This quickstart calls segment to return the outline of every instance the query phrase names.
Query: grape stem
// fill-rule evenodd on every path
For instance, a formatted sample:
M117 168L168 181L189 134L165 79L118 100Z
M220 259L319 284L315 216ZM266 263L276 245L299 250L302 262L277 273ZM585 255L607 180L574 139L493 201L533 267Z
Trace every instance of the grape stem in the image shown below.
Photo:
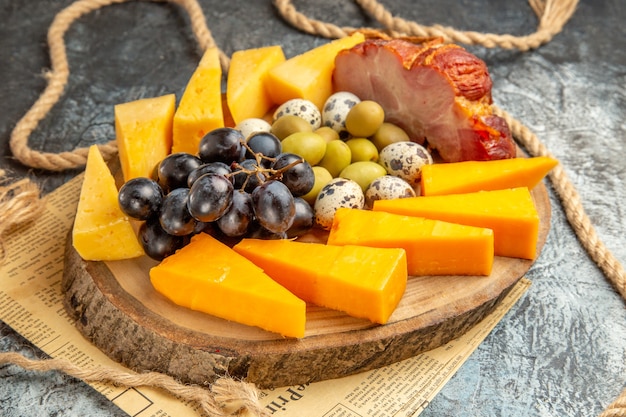
M266 156L259 152L254 152L245 141L242 141L242 146L246 148L251 154L253 154L257 163L254 169L248 169L242 166L237 162L233 162L231 165L232 173L225 175L228 177L244 172L247 176L241 188L245 188L249 180L251 175L255 175L261 184L267 181L281 178L282 174L291 168L299 164L305 162L303 158L298 159L287 165L279 169L267 168L263 167L262 164L263 160L267 160L271 162L275 162L276 158Z

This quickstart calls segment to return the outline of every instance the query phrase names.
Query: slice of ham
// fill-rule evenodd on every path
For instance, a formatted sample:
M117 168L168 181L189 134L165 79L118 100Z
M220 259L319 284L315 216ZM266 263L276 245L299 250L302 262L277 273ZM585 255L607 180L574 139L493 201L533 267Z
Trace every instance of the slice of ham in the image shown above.
M403 128L412 140L434 150L444 162L455 162L469 160L488 160L516 157L516 147L505 120L493 113L491 93L492 83L485 63L474 55L457 45L443 44L439 39L417 44L401 39L368 39L362 43L339 53L336 59L333 79L335 91L350 91L360 98L378 102L385 109L386 120Z

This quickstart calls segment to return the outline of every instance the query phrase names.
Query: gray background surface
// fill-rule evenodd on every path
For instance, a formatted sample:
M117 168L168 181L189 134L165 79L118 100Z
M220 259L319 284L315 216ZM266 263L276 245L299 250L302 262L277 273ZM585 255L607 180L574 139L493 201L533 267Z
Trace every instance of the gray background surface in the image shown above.
M585 252L567 222L559 200L548 183L553 209L552 228L543 252L528 274L532 286L429 406L422 416L596 416L622 391L626 380L626 316L623 302ZM564 29L551 43L531 52L467 47L487 62L494 82L494 102L527 125L560 161L582 197L582 201L601 238L623 264L626 260L625 230L626 167L626 5L623 0L584 0ZM65 94L30 138L31 148L55 152L107 141L114 137L113 104L168 93L181 94L201 55L182 11L175 6L159 3L134 2L107 7L81 18L67 31L66 39L71 75ZM0 139L3 155L0 166L18 176L30 176L49 192L78 172L54 174L29 169L12 160L8 144L11 130L45 88L44 71L50 66L45 34L55 14L71 3L67 0L0 0ZM62 416L121 416L125 414L84 383L55 372L40 374L9 365L0 366L0 415L10 417L39 415ZM270 1L200 1L217 44L228 54L241 49L280 43L289 57L327 41L298 31L280 19ZM384 0L391 13L426 24L440 24L460 29L522 35L535 31L536 19L526 1L506 2L494 0ZM373 26L377 25L351 1L295 1L300 10L314 18L348 26ZM36 348L0 321L0 351L18 351L32 357L44 357Z

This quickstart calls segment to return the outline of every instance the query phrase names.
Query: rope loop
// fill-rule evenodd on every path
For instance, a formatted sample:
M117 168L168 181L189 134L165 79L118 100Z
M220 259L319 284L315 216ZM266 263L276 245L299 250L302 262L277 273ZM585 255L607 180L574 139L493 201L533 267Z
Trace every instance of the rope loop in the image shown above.
M524 51L537 48L551 40L553 36L560 32L565 24L572 17L579 0L529 0L529 4L539 19L539 23L536 31L530 35L518 36L503 34L484 33L473 31L461 31L453 28L440 25L427 26L395 16L376 0L354 0L360 7L382 25L385 30L392 36L441 37L447 42L471 45L481 45L488 48L518 49ZM307 33L329 38L338 38L344 36L355 28L341 28L335 25L308 18L296 10L291 0L274 0L274 4L283 18L293 26Z
M26 166L43 169L50 171L62 171L81 167L85 165L88 152L88 147L77 148L71 151L56 153L36 151L28 146L28 139L38 125L40 121L44 119L63 94L69 78L70 72L65 46L64 37L71 24L84 15L106 6L127 2L130 0L78 0L64 9L56 15L48 31L48 41L51 64L51 69L46 73L47 87L29 110L18 122L12 132L10 140L10 147L14 157ZM202 9L196 0L164 0L182 7L188 14L191 26L201 50L217 46L208 28ZM114 139L98 145L103 157L108 160L117 154L117 146ZM220 61L222 66L228 67L229 58L220 50Z

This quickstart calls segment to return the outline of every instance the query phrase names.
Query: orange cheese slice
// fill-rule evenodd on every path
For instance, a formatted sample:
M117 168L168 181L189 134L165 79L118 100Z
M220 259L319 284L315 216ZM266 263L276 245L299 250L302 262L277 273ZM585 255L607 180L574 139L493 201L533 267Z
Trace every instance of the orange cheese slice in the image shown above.
M144 251L137 238L129 218L121 211L118 201L118 191L114 179L96 144L89 148L88 156L75 219L72 231L72 240L74 248L83 259L96 261L128 259L143 255Z
M465 193L522 187L533 188L543 179L548 172L558 164L558 160L548 157L540 156L531 158L518 158L484 161L469 161L426 165L422 167L421 188L421 194L425 196Z
M304 337L306 316L306 303L267 276L260 268L216 239L204 233L193 236L190 243L150 270L150 279L153 286L157 291L176 304L190 309L207 313L228 320L247 325L254 326L289 337L300 338Z
M176 99L174 93L158 97L142 99L120 104L114 106L116 139L123 176L125 181L138 177L150 177L155 166L171 152L173 120L176 103Z
M186 87L174 116L172 153L183 152L194 154L198 153L199 144L204 135L210 131L224 126L224 119L221 90L222 74L218 48L213 47L207 49L189 81Z
M232 248L259 266L276 281L307 302L344 312L355 317L368 319L373 322L382 324L386 323L396 307L405 291L407 279L406 256L403 249L379 249L356 246L329 246L318 243L310 243L281 240L244 239Z
M473 226L493 229L494 235L495 255L531 259L535 259L539 225L539 216L530 193L525 186L513 189L483 191L472 193L437 196L424 196L393 200L379 200L374 203L373 210L412 216L416 216Z
M340 208L335 214L328 240L328 245L364 245L379 248L402 248L406 250L408 269L408 273L415 276L430 275L489 275L492 269L494 253L494 233L489 229L402 215L364 210Z

